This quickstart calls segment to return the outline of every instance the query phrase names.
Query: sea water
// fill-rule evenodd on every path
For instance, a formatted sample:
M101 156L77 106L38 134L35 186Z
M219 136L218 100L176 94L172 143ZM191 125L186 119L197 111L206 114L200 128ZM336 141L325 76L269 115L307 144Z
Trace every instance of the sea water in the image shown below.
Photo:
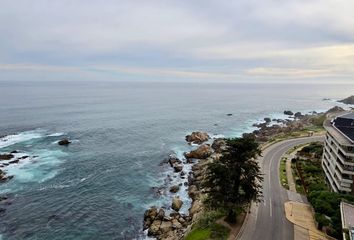
M324 111L335 105L344 106L334 101L354 94L354 85L326 84L264 84L229 83L127 82L96 82L0 81L0 153L18 150L17 157L26 155L30 157L2 169L15 177L8 182L0 184L0 196L8 196L12 204L0 205L6 211L0 214L0 232L3 239L134 239L145 238L141 231L144 211L151 205L169 208L171 195L157 196L151 188L163 186L170 170L168 166L162 166L159 164L173 152L182 158L184 151L188 151L192 148L184 140L185 135L196 130L205 131L214 136L236 137L253 130L252 124L261 121L264 117L285 118L283 110L300 111L304 113L311 111ZM188 210L187 193L183 189L179 193L185 202L182 212ZM73 142L68 146L60 146L56 143L67 136ZM324 101L324 97L333 99Z

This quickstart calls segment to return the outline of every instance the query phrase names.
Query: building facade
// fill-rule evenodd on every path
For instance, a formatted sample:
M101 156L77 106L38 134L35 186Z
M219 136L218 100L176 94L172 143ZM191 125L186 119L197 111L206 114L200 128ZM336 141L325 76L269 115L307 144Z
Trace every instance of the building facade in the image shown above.
M322 167L325 173L327 181L328 181L333 191L341 193L349 193L354 194L354 186L353 182L354 176L354 113L339 116L331 121L326 121L324 125L327 132L325 137L324 150L322 160Z

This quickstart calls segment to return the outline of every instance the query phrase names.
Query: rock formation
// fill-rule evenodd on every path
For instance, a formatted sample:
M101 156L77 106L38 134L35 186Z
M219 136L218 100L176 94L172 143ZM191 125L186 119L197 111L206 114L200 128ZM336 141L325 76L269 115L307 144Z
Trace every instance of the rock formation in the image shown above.
M203 132L192 132L192 134L191 135L187 135L186 137L186 141L190 143L198 144L202 144L204 142L208 141L210 137L209 136L207 133Z

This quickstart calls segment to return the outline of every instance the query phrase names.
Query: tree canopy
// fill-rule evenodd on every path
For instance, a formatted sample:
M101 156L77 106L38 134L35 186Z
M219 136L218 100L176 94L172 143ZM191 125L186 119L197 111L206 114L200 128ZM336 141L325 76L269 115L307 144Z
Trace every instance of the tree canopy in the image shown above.
M208 196L206 201L208 205L215 208L220 207L227 209L229 213L228 220L232 222L235 218L235 208L251 201L251 200L260 201L262 194L261 190L263 178L256 158L262 154L258 144L252 136L246 136L241 138L225 139L227 147L222 153L222 155L220 159L209 164L206 179L204 184L207 190Z

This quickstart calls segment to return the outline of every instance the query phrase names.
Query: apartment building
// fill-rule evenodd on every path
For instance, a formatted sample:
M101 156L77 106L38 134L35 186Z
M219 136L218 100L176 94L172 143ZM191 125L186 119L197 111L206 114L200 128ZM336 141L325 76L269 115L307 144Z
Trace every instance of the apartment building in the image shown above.
M354 194L354 186L353 181L354 177L354 113L351 113L339 116L330 121L326 121L324 125L327 131L325 139L324 150L322 161L322 168L323 168L327 179L333 191L343 193L350 193Z

